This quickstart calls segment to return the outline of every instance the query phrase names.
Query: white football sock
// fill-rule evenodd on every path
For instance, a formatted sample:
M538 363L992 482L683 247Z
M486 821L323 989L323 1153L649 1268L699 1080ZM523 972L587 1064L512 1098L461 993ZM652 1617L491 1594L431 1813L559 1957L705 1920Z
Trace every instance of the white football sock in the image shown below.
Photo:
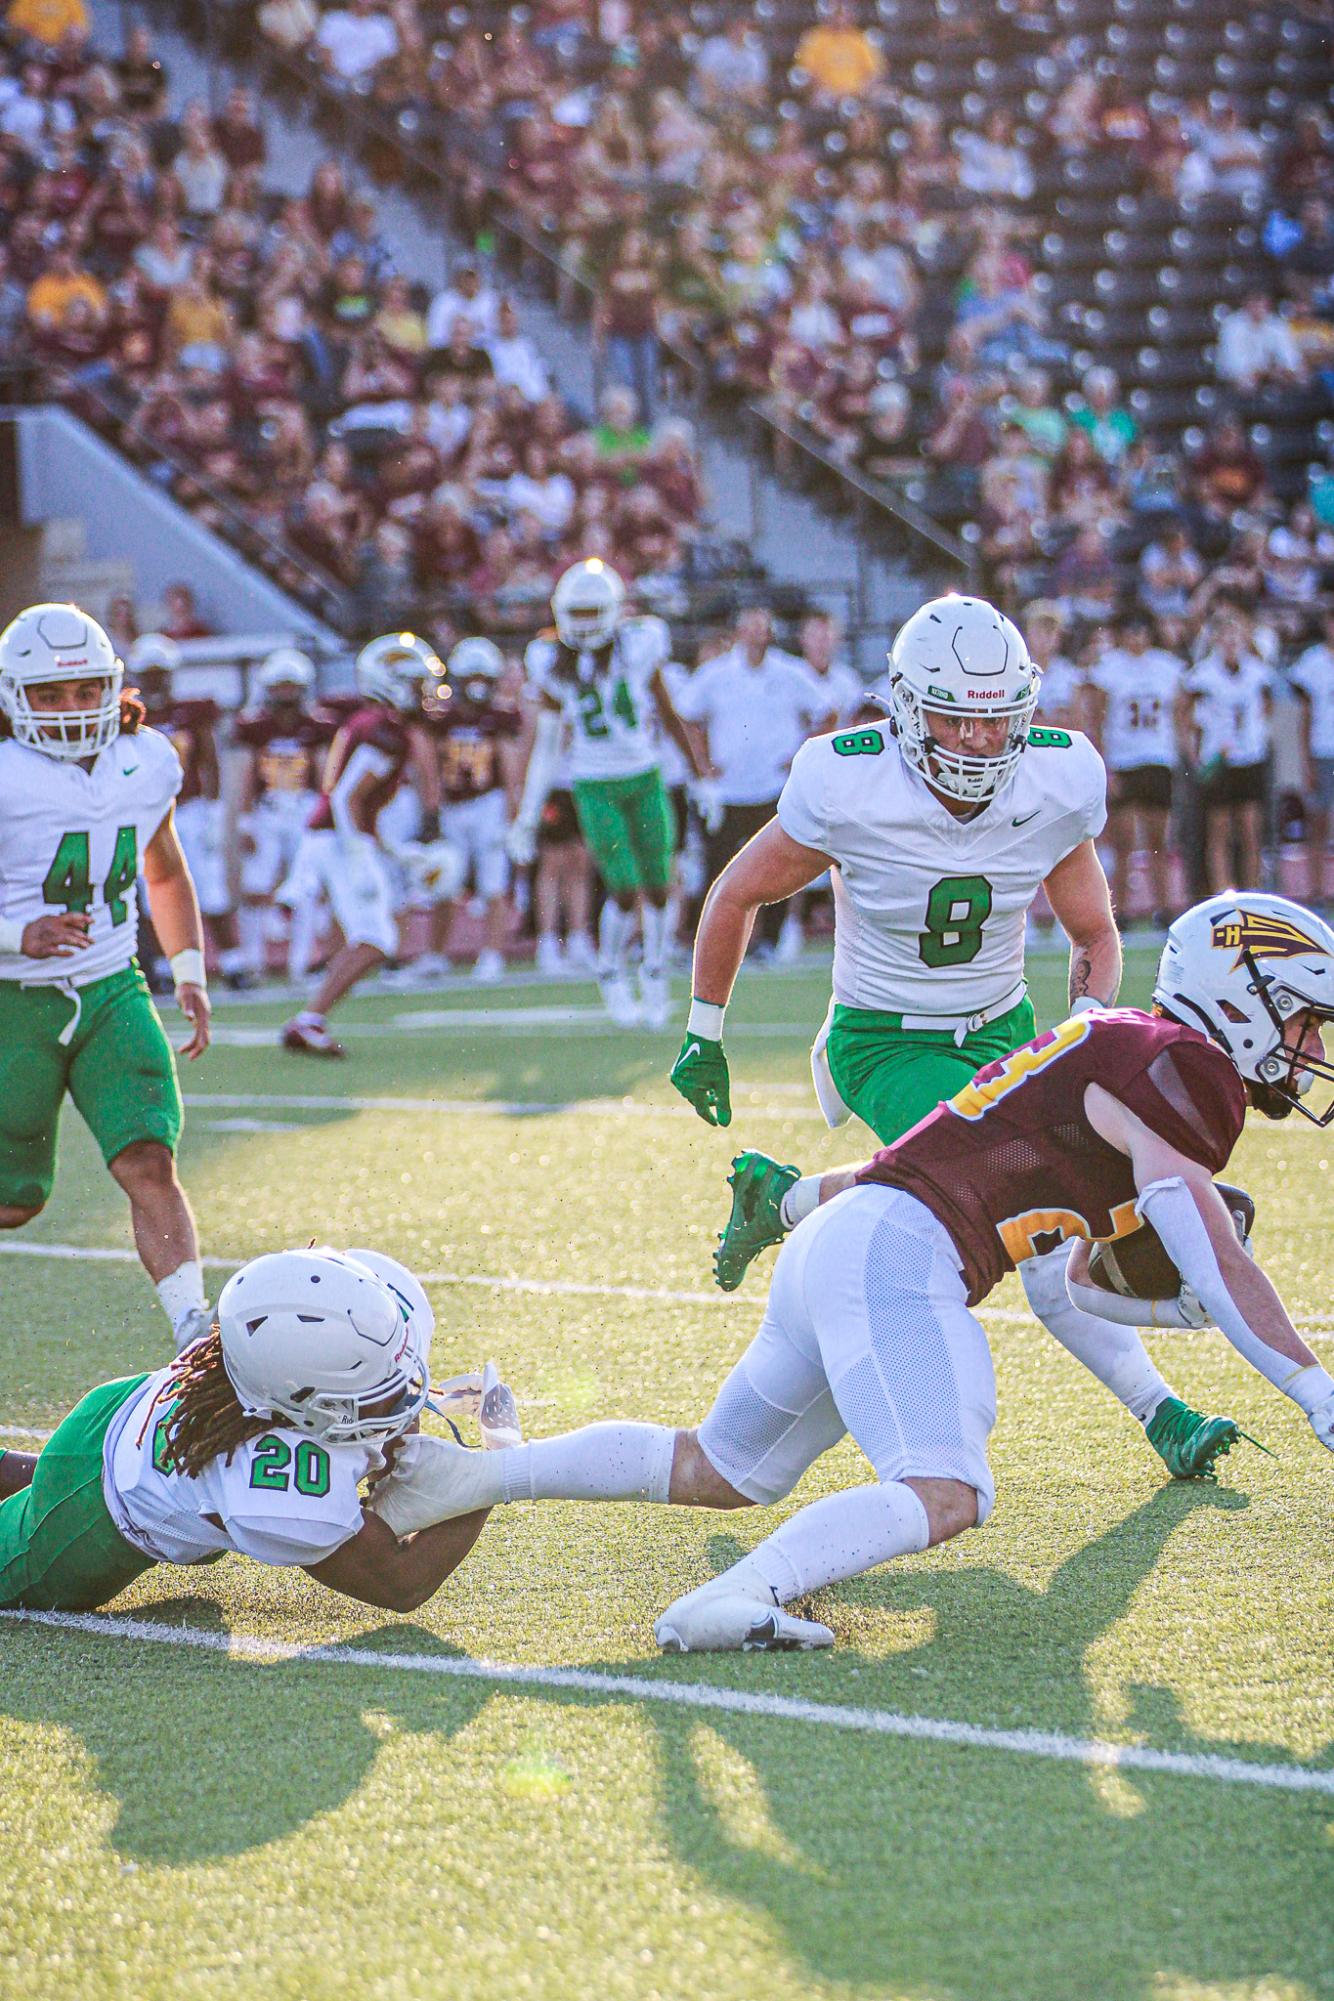
M901 1481L857 1487L816 1501L796 1514L724 1575L729 1580L762 1596L768 1591L779 1605L865 1571L901 1555L925 1551L929 1542L929 1524L925 1507L915 1492Z
M787 1189L780 1204L780 1219L788 1229L792 1229L819 1206L820 1190L823 1178L822 1173L802 1177Z
M648 1424L608 1422L494 1453L498 1482L497 1501L564 1499L596 1501L635 1500L665 1503L668 1499L671 1471L677 1433L674 1428Z
M668 911L645 901L641 910L641 919L643 946L643 969L652 976L662 973L666 951L668 931Z
M290 935L288 951L288 973L290 980L299 981L305 978L316 955L320 925L320 905L315 899L308 899L293 906L290 915Z
M155 1288L174 1333L188 1315L207 1304L201 1266L198 1261L186 1261L157 1283Z
M243 953L247 969L258 977L262 977L266 969L266 943L268 927L268 912L264 906L243 903L237 914Z
M623 911L609 896L603 906L599 922L599 952L598 975L601 980L615 977L624 972L624 962L634 922L634 911Z
M1074 1246L1064 1244L1046 1255L1024 1261L1019 1268L1030 1306L1045 1328L1122 1402L1140 1423L1147 1423L1160 1403L1175 1394L1150 1358L1137 1331L1084 1312L1071 1301L1065 1287L1065 1268Z

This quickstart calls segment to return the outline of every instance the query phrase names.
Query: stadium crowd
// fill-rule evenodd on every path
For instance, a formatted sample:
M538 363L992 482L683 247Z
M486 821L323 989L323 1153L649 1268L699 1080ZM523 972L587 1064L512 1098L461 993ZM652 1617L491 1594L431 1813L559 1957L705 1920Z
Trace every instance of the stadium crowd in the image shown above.
M689 427L678 420L645 425L633 393L610 386L592 426L581 426L558 395L514 305L478 262L459 262L434 298L397 272L371 196L350 186L337 160L323 161L302 197L282 198L265 189L265 139L251 91L235 88L214 117L201 102L178 103L145 27L132 28L123 54L113 60L92 46L72 8L12 8L0 54L0 363L35 368L40 392L63 398L295 595L308 600L321 581L352 595L354 621L368 631L433 612L469 627L521 630L575 554L600 553L637 581L643 595L668 595L707 526L706 498Z

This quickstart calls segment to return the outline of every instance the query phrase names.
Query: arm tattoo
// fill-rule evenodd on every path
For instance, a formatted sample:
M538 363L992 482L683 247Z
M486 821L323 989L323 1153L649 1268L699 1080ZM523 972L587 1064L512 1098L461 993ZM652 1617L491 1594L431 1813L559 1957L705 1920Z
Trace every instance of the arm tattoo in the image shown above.
M1069 977L1069 1001L1072 1006L1077 1000L1090 994L1091 990L1090 984L1092 972L1092 964L1090 954L1085 950L1076 948L1071 957Z

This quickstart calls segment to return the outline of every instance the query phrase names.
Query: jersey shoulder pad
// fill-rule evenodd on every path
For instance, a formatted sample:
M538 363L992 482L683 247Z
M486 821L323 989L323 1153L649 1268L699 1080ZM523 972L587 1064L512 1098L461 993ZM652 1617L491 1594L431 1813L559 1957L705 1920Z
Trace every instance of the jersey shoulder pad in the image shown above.
M211 728L216 724L220 713L217 703L210 698L186 698L173 703L170 719L175 725L196 730Z
M544 685L554 670L559 657L559 644L554 631L543 631L529 643L524 654L524 666L529 679L538 686Z
M1022 764L1026 777L1037 784L1046 798L1063 810L1076 810L1099 799L1106 790L1106 772L1102 757L1088 736L1081 731L1035 725L1029 732L1027 749Z
M636 667L650 674L669 659L671 650L670 633L664 621L655 614L638 614L623 619L618 628L618 641L623 651L623 657Z
M135 755L141 767L155 774L160 773L171 782L173 794L181 781L183 769L179 754L171 740L157 728L144 724L130 737L123 736L119 741L122 749Z
M1244 1124L1247 1105L1246 1091L1237 1069L1221 1049L1193 1028L1131 1010L1120 1009L1091 1017L1098 1076L1110 1093L1137 1115L1157 1135L1216 1175L1226 1164Z

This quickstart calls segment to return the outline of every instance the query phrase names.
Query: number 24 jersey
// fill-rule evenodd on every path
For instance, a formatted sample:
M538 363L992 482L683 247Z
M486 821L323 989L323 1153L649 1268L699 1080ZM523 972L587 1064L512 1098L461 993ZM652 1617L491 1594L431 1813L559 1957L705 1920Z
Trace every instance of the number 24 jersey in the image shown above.
M778 804L777 819L791 839L832 859L835 908L834 999L848 1008L953 1018L1016 1003L1023 991L1025 919L1042 880L1077 846L1101 832L1106 820L1106 774L1098 753L1082 733L1036 728L1011 780L973 819L956 820L902 756L888 727L870 726L811 738L799 749Z
M634 777L658 767L659 753L652 729L656 710L649 683L670 656L670 636L663 621L650 615L622 619L610 648L598 653L568 649L551 633L531 641L524 659L530 683L559 706L569 730L569 769L574 782Z
M158 731L143 727L118 737L100 752L89 771L77 762L58 760L10 738L0 742L0 915L25 925L38 917L85 912L91 917L91 944L73 956L38 959L18 954L0 955L0 979L50 985L74 979L80 986L128 966L136 951L138 918L136 885L147 846L163 822L181 786L182 767L174 747Z

